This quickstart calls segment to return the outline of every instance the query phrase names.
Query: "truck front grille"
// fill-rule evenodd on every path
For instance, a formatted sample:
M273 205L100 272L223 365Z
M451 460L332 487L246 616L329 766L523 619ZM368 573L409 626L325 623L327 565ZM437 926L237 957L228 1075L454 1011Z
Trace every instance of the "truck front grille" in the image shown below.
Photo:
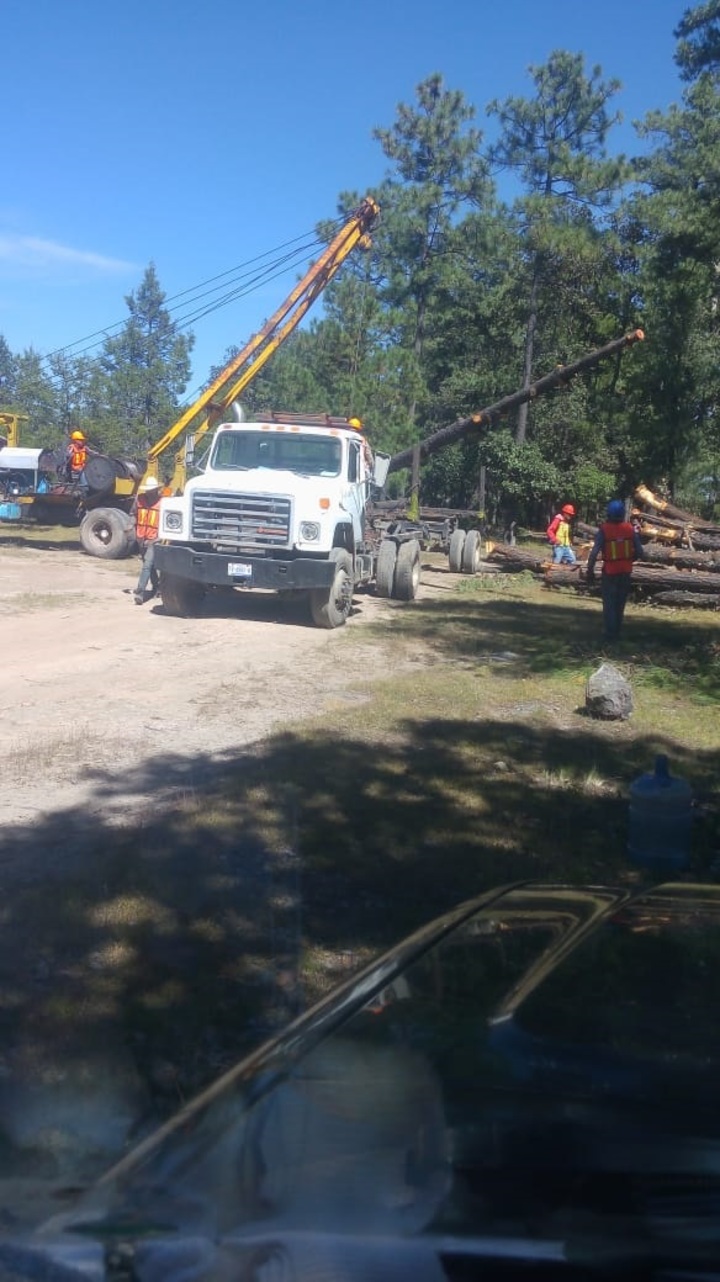
M193 493L192 512L192 540L212 543L216 547L232 549L249 548L266 549L288 547L290 542L291 514L291 499L287 497L212 491L197 491Z

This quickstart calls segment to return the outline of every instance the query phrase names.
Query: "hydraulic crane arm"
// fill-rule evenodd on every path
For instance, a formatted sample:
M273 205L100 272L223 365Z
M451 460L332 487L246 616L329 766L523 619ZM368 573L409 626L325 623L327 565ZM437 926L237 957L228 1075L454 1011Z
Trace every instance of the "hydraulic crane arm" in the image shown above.
M416 445L407 448L391 458L388 472L412 466L414 455L420 461L449 445L480 430L483 425L489 426L493 419L508 413L522 404L568 381L577 374L583 372L603 360L620 353L627 347L644 338L643 330L637 329L620 337L593 351L566 366L560 366L536 382L467 417L460 419L442 428Z
M368 196L360 204L317 260L279 308L260 330L226 366L216 378L149 451L147 457L147 475L157 476L157 459L201 415L192 431L197 442L209 429L215 426L272 355L296 327L354 248L369 246L369 232L379 212L379 206ZM184 482L184 452L180 451L176 457L175 469L171 482L174 489L181 489Z

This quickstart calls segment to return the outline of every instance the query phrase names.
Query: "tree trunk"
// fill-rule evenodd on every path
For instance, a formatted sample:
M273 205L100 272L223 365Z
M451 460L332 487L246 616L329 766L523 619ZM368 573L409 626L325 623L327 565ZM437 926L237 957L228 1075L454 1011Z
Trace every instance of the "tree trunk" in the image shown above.
M525 340L522 390L526 391L531 386L535 336L537 324L540 268L536 256L530 296L530 308ZM529 409L529 401L525 400L519 407L516 428L516 444L523 444L526 440Z

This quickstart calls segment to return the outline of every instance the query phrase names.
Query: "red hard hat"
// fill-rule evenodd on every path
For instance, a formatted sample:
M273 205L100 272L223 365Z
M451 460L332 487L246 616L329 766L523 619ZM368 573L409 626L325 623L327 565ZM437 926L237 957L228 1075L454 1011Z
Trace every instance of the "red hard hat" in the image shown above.
M565 504L561 509L562 514L570 516L576 516L576 511L575 507L571 504Z

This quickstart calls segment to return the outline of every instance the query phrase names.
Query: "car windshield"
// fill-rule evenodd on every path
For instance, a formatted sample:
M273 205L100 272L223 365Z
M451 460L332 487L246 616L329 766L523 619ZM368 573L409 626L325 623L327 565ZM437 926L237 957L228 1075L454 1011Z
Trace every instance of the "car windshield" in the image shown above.
M213 469L222 471L245 470L260 468L288 471L301 475L332 477L340 475L342 456L342 444L339 438L294 432L229 430L220 433L215 443L210 464Z
M671 1232L680 1255L702 1242L712 1254L720 1242L717 1223L720 1188L720 1115L717 1086L720 1052L717 1035L701 1036L715 1021L720 892L688 885L631 897L597 888L514 888L478 907L468 905L432 935L420 932L225 1077L114 1169L64 1217L64 1228L108 1244L121 1232L147 1270L132 1277L203 1279L270 1277L259 1267L280 1252L289 1277L314 1278L318 1258L333 1263L328 1277L477 1278L482 1257L504 1252L535 1263L603 1247L620 1258L663 1245ZM454 1261L455 1273L435 1269L440 1259Z

